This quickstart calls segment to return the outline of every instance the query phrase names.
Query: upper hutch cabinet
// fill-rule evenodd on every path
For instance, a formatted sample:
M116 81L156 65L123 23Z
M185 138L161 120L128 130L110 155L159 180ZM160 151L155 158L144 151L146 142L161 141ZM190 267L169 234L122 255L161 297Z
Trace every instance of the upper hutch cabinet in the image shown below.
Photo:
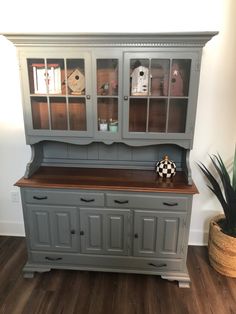
M203 33L131 34L48 34L42 35L36 34L16 35L12 34L4 35L18 46L23 89L23 99L27 144L34 144L44 140L56 140L78 144L88 144L94 141L107 143L120 142L130 145L138 146L159 144L164 142L176 144L191 150L194 129L201 54L202 48L205 44L215 33Z

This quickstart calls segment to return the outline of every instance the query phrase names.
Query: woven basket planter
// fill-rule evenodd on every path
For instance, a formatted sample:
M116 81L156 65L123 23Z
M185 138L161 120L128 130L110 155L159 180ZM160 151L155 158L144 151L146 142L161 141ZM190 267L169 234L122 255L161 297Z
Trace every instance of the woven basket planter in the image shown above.
M222 232L221 229L217 223L220 219L224 218L224 215L218 215L210 221L209 239L208 242L208 247L209 259L210 263L215 270L224 275L230 277L236 277L236 238L227 235Z

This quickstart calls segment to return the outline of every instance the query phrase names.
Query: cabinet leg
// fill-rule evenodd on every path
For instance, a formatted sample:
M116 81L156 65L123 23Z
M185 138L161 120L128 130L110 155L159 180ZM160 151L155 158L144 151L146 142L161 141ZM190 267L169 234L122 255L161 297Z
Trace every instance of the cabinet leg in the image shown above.
M189 278L188 274L184 274L183 276L167 275L162 275L161 278L164 279L171 281L177 281L178 283L179 288L190 288L190 276Z
M45 272L49 272L51 269L52 268L45 267L35 266L28 263L24 266L23 271L23 277L26 278L32 278L34 277L34 273L37 272L41 273Z
M34 276L34 272L26 271L23 272L23 277L27 279L32 279Z
M178 281L179 288L190 288L190 281Z

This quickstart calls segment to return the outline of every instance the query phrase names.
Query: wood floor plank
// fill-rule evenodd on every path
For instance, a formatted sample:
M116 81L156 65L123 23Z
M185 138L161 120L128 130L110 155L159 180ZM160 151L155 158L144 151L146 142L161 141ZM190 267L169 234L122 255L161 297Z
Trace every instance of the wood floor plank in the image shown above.
M0 314L119 314L212 314L236 314L236 279L223 276L216 272L209 264L206 247L189 247L188 258L187 262L191 280L191 289L180 289L176 282L170 282L162 279L158 276L138 275L133 274L62 270L53 270L47 273L38 274L32 279L24 279L22 275L22 268L26 260L26 247L24 238L16 237L0 237Z

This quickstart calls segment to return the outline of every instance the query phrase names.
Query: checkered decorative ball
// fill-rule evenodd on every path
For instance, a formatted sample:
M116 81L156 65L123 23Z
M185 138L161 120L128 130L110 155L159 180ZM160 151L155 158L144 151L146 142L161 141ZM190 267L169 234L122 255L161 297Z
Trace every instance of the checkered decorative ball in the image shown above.
M156 172L158 173L160 177L165 178L171 178L175 175L176 171L176 166L174 162L170 160L169 160L168 156L165 156L163 160L157 162L156 165Z

